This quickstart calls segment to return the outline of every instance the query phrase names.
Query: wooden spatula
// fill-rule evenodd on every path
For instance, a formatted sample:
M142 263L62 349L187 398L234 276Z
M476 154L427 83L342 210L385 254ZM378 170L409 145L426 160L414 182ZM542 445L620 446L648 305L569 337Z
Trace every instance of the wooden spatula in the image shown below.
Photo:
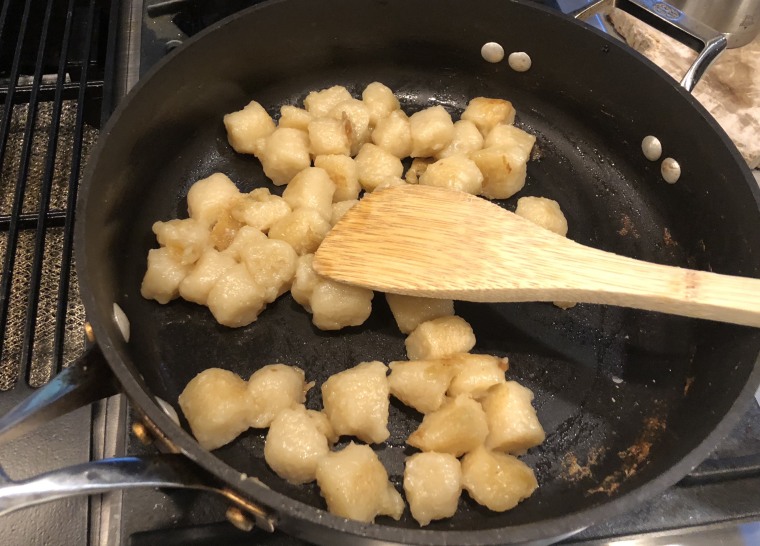
M484 199L460 192L427 186L399 186L378 191L369 195L348 211L323 241L315 256L314 267L318 273L334 280L383 292L481 302L570 301L623 306L760 327L760 280L722 275L648 263L584 246L546 230Z

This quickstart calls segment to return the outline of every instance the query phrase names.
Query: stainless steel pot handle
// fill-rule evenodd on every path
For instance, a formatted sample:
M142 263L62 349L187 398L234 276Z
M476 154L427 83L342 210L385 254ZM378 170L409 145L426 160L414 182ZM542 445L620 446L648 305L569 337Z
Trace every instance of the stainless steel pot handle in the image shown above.
M233 511L228 511L228 518L241 529L250 531L254 524L246 525L247 518L234 513L236 507L240 515L244 512L253 516L259 528L272 532L275 524L273 518L267 514L257 512L258 508L252 506L234 492L216 483L215 479L182 455L172 454L163 454L154 456L137 458L133 457L105 459L52 471L23 481L12 481L0 468L0 516L28 507L68 497L98 494L116 490L139 488L169 488L192 489L220 494L233 503Z
M677 8L666 2L655 0L598 0L568 14L580 20L584 20L601 13L608 13L615 7L623 10L699 53L696 59L681 80L680 85L691 92L709 67L727 47L728 41L726 36L686 14Z

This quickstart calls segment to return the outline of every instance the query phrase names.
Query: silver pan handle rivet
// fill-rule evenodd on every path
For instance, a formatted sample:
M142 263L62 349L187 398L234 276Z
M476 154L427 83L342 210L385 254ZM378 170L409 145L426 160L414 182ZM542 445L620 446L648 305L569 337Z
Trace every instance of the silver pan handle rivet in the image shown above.
M659 160L662 154L662 145L660 141L657 137L648 134L642 141L641 148L644 155L649 161L655 161Z
M483 59L490 63L496 63L500 62L504 59L505 53L503 47L499 44L495 42L488 42L483 45L481 49L481 55Z
M254 523L237 507L231 505L226 512L226 517L230 523L232 523L236 528L249 533L254 527Z
M153 438L144 424L140 422L136 422L132 424L131 429L133 433L138 440L145 445L149 445L153 442Z
M677 182L681 175L681 168L679 164L675 159L669 157L664 159L661 166L661 173L663 178L667 183L672 184Z
M84 327L85 334L87 339L90 343L94 343L95 341L95 336L94 331L90 323L89 322L85 322Z

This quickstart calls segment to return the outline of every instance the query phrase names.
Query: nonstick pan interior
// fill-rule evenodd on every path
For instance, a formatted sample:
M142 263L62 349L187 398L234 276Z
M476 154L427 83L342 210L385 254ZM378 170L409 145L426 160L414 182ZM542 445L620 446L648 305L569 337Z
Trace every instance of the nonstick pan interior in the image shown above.
M469 99L480 95L510 99L518 110L517 125L538 136L525 188L502 205L513 211L518 197L532 195L556 198L569 220L569 237L583 244L654 262L753 276L760 272L757 192L750 191L736 153L702 110L625 48L548 13L517 4L496 2L440 2L433 13L424 2L405 2L403 10L393 3L369 2L361 14L342 1L333 7L347 14L339 23L304 2L279 2L254 11L199 41L162 66L108 129L79 210L85 219L83 277L98 303L95 314L107 317L114 300L124 308L132 324L132 340L116 347L121 357L131 361L154 394L173 404L186 384L199 371L212 366L233 370L245 378L264 364L279 362L300 366L319 385L332 374L366 360L404 360L404 344L381 294L374 296L372 316L365 325L335 333L320 332L288 294L274 303L251 326L234 330L217 325L206 308L180 301L164 306L141 298L139 291L148 249L157 246L149 226L155 221L187 216L185 197L191 183L216 171L227 173L244 192L263 185L280 192L266 181L256 158L236 155L227 144L221 117L255 99L275 115L282 104L299 104L309 91L341 83L358 97L366 84L378 80L395 89L406 113L441 103L457 119ZM620 308L584 305L565 311L546 303L496 305L457 303L456 312L472 324L478 341L474 351L510 357L509 377L531 388L548 440L523 458L537 473L540 489L516 509L499 515L481 508L464 495L454 518L430 524L429 530L476 530L539 522L595 506L634 490L662 475L698 447L729 411L747 382L760 346L760 336L752 329ZM318 508L325 507L315 485L291 486L276 476L263 462L264 431L250 431L215 453L222 460L289 497ZM404 457L414 452L403 443L422 417L392 399L389 442L374 448L400 489ZM659 176L659 165L645 160L638 145L647 133L659 136L684 168L681 182L667 186ZM497 39L508 50L528 50L535 66L523 75L480 59L480 44ZM425 14L427 25L400 30L402 12L410 22ZM407 512L399 523L380 517L381 525L418 527ZM308 407L321 408L319 387L309 392ZM493 23L493 10L511 19ZM573 52L555 46L569 39ZM537 38L537 28L555 44ZM287 38L276 26L288 23Z

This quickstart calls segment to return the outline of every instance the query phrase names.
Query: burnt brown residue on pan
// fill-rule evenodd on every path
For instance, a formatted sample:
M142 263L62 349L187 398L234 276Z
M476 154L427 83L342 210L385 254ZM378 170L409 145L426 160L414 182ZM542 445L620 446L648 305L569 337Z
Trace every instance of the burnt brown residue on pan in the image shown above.
M635 228L631 219L627 214L622 214L621 218L621 222L622 226L617 232L620 236L627 236L629 235L637 239L639 238L639 234Z
M678 244L672 237L670 230L666 227L664 227L663 232L663 243L668 247L674 247L678 245Z
M604 447L600 446L590 450L586 457L584 464L580 463L578 457L575 453L569 453L564 456L562 463L563 471L562 476L566 481L577 482L585 478L591 478L593 474L592 468L597 465L606 451Z
M692 375L686 378L686 379L684 387L683 392L684 397L687 396L693 384L695 379Z
M618 453L618 457L623 461L622 468L606 477L599 486L588 490L588 494L605 493L610 496L617 491L625 480L633 476L644 466L648 463L652 448L659 437L667 428L665 417L665 405L661 402L656 402L653 406L653 412L643 420L641 433L634 444L628 448Z

